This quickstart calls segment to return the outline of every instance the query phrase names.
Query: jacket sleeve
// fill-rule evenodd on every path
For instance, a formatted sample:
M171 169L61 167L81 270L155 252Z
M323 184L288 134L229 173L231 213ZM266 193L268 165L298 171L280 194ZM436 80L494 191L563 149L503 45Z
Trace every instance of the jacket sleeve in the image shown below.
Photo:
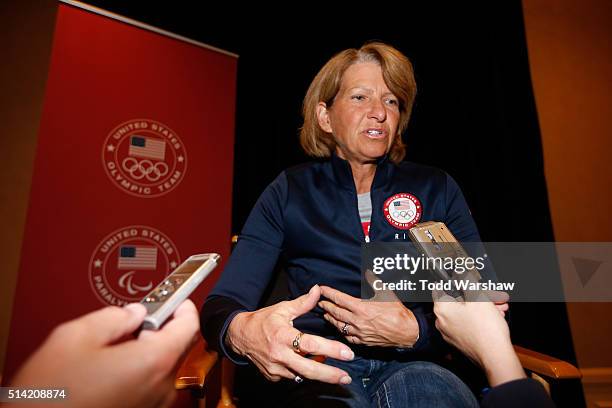
M450 175L446 174L446 187L445 191L446 215L444 222L459 242L480 242L480 237L479 233L461 189L456 182Z
M406 349L397 349L404 353L415 353L421 356L429 356L434 358L438 358L446 354L450 350L448 344L442 339L441 335L435 326L435 316L433 312L433 303L404 303L410 309L414 315L418 323L419 329L419 336L412 348Z
M246 360L240 359L224 348L224 339L228 326L235 315L243 311L252 311L257 308L261 297L271 278L283 245L284 237L284 222L283 215L287 197L287 180L284 171L267 187L257 201L248 218L225 268L201 309L201 331L211 348L221 352L237 364L245 364Z
M481 277L481 281L491 280L497 282L497 277L492 263L488 257L477 228L462 192L453 178L447 175L446 198L446 203L447 213L445 223L456 238L460 242L471 257L484 259L483 263L484 267L479 270Z
M527 408L554 408L555 405L546 392L543 386L533 379L525 378L504 383L492 388L482 399L481 407L486 408L522 407Z

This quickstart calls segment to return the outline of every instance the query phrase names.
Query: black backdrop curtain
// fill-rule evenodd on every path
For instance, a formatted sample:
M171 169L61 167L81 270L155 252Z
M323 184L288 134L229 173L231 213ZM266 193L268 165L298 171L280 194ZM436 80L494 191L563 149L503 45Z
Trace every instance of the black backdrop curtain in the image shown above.
M257 197L282 169L307 160L297 143L302 99L310 82L320 67L335 53L348 47L358 47L366 40L381 40L395 46L412 59L416 72L418 93L411 121L404 137L408 147L407 159L444 169L455 178L463 190L484 241L554 241L544 175L541 140L529 69L521 1L485 2L439 2L425 6L413 2L352 5L332 12L330 4L310 2L289 6L245 5L229 4L216 6L176 2L130 2L89 0L88 3L239 54L233 221L234 231L239 231ZM564 304L535 304L511 304L514 342L575 362Z

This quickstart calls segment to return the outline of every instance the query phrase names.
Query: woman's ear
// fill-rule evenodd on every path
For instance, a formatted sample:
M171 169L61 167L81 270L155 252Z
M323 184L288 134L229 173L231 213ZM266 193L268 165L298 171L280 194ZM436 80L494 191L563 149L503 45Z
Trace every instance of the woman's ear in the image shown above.
M328 133L332 133L332 130L330 122L329 113L326 104L323 102L319 102L316 108L317 119L320 127L324 132Z

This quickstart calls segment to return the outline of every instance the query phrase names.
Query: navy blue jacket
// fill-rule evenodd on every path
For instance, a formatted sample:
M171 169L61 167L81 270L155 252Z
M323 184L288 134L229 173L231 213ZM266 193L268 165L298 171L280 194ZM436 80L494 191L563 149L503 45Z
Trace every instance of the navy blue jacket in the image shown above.
M284 171L265 189L249 216L225 269L203 306L201 315L202 331L209 344L238 363L242 362L227 353L223 344L225 333L233 316L242 311L256 309L279 261L283 263L288 279L289 297L293 299L307 292L315 284L330 286L355 297L361 297L361 245L365 239L358 212L356 189L349 163L334 155L328 160L305 164ZM460 242L475 242L480 240L477 229L461 191L455 181L446 173L438 169L409 162L394 164L384 158L379 161L371 189L372 213L369 237L371 242L396 242L409 240L407 230L397 228L385 219L382 209L386 200L397 193L409 193L417 198L423 206L419 222L432 220L444 222ZM435 327L431 303L405 303L414 314L419 324L419 341L404 354L443 351L442 341ZM316 308L309 313L295 320L294 326L304 332L311 333L343 341L340 333L322 318L322 309Z

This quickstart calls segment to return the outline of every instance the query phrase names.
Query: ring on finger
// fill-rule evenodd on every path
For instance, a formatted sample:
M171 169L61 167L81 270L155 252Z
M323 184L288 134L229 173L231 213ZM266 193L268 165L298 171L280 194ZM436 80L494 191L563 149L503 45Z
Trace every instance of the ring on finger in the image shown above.
M342 328L341 331L344 335L348 335L348 330L349 326L350 326L348 322L346 322Z
M297 374L294 378L294 382L299 384L303 382L303 378L298 375Z
M296 353L300 353L301 352L300 348L300 344L301 338L303 334L302 332L299 332L294 339L292 343L292 347L293 349ZM299 376L296 376L297 379ZM302 380L301 377L300 380ZM297 380L295 381L298 382Z

